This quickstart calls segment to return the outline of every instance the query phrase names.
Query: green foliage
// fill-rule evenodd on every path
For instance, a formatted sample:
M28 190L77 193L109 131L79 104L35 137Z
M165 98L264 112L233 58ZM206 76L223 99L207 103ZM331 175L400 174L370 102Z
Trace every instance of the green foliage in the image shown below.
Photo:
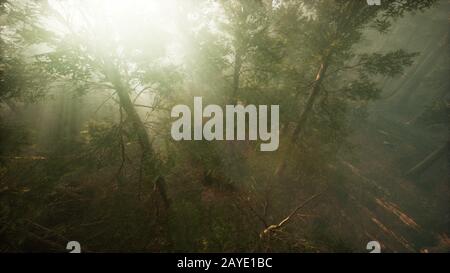
M86 151L87 158L95 159L95 162L100 166L104 165L105 163L109 163L119 159L120 143L120 134L123 134L122 130L117 124L113 124L105 122L97 122L91 121L87 126L86 130L81 132Z
M400 74L404 71L405 67L409 66L413 63L413 59L419 55L418 53L408 53L403 50L398 50L396 51L387 53L387 54L374 53L369 55L370 54L362 54L360 57L360 62L362 67L359 71L362 75L367 76L371 76L379 74L385 76L394 77Z
M368 81L356 80L356 81L349 83L348 86L343 88L340 92L342 92L347 98L351 100L362 101L366 101L373 100L379 98L379 97L381 90L377 88L375 83L373 82Z
M35 101L47 94L71 92L84 98L83 105L59 105L61 110L53 112L58 123L46 140L52 147L45 147L35 139L29 153L44 153L40 162L26 164L8 161L0 167L1 183L8 180L6 194L1 196L0 223L6 227L0 230L0 242L11 236L21 238L12 248L23 251L30 242L27 219L43 223L66 235L79 236L90 246L101 250L172 251L314 251L319 250L351 251L354 245L345 243L342 238L330 236L333 224L319 220L313 222L309 228L303 223L281 232L266 242L258 237L267 224L278 223L308 192L313 192L333 178L332 169L341 151L347 146L352 127L366 120L368 103L381 97L380 77L392 78L403 74L419 54L389 47L377 52L359 52L360 46L372 28L386 35L399 17L431 7L437 1L388 1L381 6L368 7L366 1L314 0L252 1L200 1L191 7L180 3L176 19L168 25L159 25L134 9L128 23L93 18L90 9L83 6L71 13L69 5L62 9L37 1L26 3L10 1L0 4L7 19L6 27L1 29L0 74L0 102ZM168 111L174 105L192 100L193 95L204 97L207 102L221 105L239 102L244 104L281 105L281 150L268 156L258 152L255 143L198 142L173 142L169 134L170 122ZM19 128L0 123L0 156L18 153L26 142ZM440 101L428 110L432 119L441 121L444 105ZM273 175L280 161L287 161L288 169L280 175ZM163 206L165 194L171 198L170 206ZM82 124L75 126L72 117L79 117ZM302 112L309 103L310 107L302 122ZM338 197L344 199L345 191L339 188ZM20 173L23 167L29 168L29 174ZM303 132L299 137L294 134L298 127ZM162 181L167 182L167 189L158 185ZM30 180L33 185L30 190L25 182ZM31 192L30 197L23 192L24 187ZM76 227L82 222L86 230ZM67 110L69 118L62 117Z

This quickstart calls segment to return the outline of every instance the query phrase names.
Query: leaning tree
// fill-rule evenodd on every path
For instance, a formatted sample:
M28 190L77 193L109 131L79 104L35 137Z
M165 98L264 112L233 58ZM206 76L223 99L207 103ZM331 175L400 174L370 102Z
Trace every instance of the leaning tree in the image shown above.
M8 23L2 34L2 42L8 47L25 49L22 55L17 50L15 55L27 63L19 65L31 74L29 67L37 67L39 70L33 74L35 79L51 79L40 86L48 89L57 88L75 92L81 95L94 92L105 95L107 99L117 103L117 110L120 114L120 123L127 123L131 129L132 138L136 140L142 153L141 164L143 180L154 184L166 206L169 204L165 189L164 174L161 170L161 162L155 152L145 122L136 107L146 107L158 110L157 102L162 102L164 97L170 96L170 92L180 78L176 68L167 59L168 31L159 25L164 23L157 20L148 20L148 17L162 11L153 9L142 2L135 2L140 7L122 5L120 9L109 9L107 3L100 1L91 5L86 2L64 1L28 1L22 2L8 1L3 5ZM152 105L138 105L137 100L146 93ZM19 93L9 90L3 97L8 98ZM23 84L28 82L12 79ZM24 73L14 73L18 75L28 75ZM18 89L21 85L13 84Z

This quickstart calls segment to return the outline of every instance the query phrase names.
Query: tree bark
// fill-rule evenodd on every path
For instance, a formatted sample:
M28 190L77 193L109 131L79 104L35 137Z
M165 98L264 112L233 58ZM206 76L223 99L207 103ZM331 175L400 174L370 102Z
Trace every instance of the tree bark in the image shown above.
M146 128L134 106L128 91L131 90L123 82L119 73L112 65L109 65L105 73L108 79L113 85L119 98L120 105L124 110L131 123L133 128L137 135L138 141L142 149L142 166L145 174L150 175L154 177L153 183L167 209L169 205L169 199L166 192L165 181L164 177L157 173L158 168L152 145Z
M307 121L311 111L318 96L320 92L320 86L322 82L328 66L327 61L321 64L315 80L311 89L310 95L307 99L305 107L301 113L292 135L292 142L295 143L300 135Z
M305 107L302 111L297 122L293 133L291 137L291 143L294 144L296 143L304 128L308 119L312 109L320 93L320 86L326 73L328 66L328 62L329 54L321 64L319 69L316 75L316 78L312 85L311 90L306 102ZM278 165L275 171L274 175L279 175L283 173L287 163L287 159L288 159L293 150L294 149L289 149L286 154Z

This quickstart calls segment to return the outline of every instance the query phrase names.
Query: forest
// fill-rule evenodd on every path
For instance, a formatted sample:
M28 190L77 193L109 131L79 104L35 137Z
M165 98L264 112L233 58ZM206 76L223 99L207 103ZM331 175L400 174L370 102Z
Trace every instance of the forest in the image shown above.
M446 0L382 0L379 6L363 0L0 0L0 252L68 252L65 245L72 240L80 243L82 252L244 253L367 252L366 245L373 240L380 243L382 252L450 252L449 115L449 29L450 2ZM174 138L173 127L179 117L176 106L189 110L182 137ZM242 123L227 112L229 104L249 110L241 115ZM203 104L203 110L197 111L196 98ZM211 131L202 138L201 126ZM258 114L258 127L251 127Z

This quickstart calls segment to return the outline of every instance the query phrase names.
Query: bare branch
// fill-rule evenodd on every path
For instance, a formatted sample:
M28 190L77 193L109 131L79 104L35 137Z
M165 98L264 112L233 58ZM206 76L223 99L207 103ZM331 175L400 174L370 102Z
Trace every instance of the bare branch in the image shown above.
M260 236L261 238L271 233L281 229L284 226L292 219L292 217L296 215L299 210L303 208L318 197L323 194L326 190L323 191L312 196L306 200L298 206L285 218L279 223L277 224L268 226L266 229L261 232Z

